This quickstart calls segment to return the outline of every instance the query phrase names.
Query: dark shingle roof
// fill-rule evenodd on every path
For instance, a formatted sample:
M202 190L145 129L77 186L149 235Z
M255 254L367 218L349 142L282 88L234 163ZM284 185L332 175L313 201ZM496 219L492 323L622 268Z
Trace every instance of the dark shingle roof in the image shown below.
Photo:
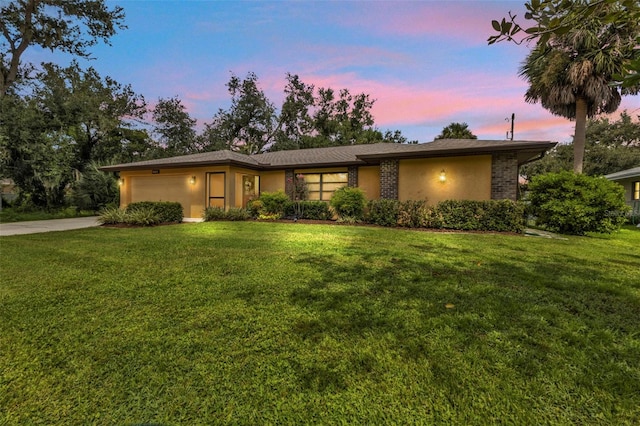
M194 166L200 166L224 164L232 163L242 165L246 167L258 167L259 163L250 156L228 150L222 150L188 155L149 160L137 162L120 164L102 167L101 169L107 171L113 171L143 169L158 168Z
M250 156L226 150L146 161L103 167L105 171L135 170L140 169L231 164L257 169L270 169L296 167L320 167L374 164L383 159L419 158L445 156L487 154L504 151L516 151L520 153L519 162L525 162L554 146L555 142L454 139L447 139L421 144L400 144L384 143L282 151L272 152Z

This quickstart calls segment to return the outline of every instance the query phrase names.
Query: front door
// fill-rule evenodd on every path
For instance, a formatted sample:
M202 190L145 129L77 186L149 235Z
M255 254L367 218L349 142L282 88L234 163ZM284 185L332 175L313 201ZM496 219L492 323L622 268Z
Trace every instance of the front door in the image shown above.
M245 208L250 200L256 198L258 194L259 188L259 176L249 175L242 175L242 195L243 193L242 202L242 207Z

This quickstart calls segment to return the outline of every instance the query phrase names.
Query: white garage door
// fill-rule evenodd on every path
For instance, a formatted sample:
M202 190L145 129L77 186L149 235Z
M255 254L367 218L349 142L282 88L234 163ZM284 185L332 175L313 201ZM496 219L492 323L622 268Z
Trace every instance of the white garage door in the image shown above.
M148 201L167 201L178 202L182 205L185 212L188 212L190 207L190 199L189 176L136 176L131 178L131 202Z

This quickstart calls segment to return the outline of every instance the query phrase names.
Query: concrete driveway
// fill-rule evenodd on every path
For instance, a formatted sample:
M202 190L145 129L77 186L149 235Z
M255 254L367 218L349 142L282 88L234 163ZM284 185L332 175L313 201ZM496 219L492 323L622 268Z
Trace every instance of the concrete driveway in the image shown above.
M97 226L99 226L96 216L92 217L88 217L35 221L30 221L10 223L0 223L0 236L18 235L69 230L87 228Z

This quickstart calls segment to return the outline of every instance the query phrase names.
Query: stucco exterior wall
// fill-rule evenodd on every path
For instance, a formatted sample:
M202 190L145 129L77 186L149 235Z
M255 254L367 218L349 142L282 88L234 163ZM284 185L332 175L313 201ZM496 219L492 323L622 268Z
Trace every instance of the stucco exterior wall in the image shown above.
M640 181L640 176L614 181L618 184L624 187L625 198L625 202L630 206L632 206L634 201L633 198L633 182Z
M243 200L241 175L257 175L258 173L252 170L227 166L211 166L197 168L156 169L159 173L153 173L152 169L137 171L122 171L120 177L124 182L120 187L120 201L121 207L125 207L130 203L142 201L172 201L179 202L183 205L185 218L201 218L203 211L208 204L207 183L207 173L225 173L225 208L242 206ZM195 183L191 183L191 177L195 177Z
M212 168L178 169L160 169L156 174L152 170L130 171L122 171L120 177L124 182L120 187L120 201L121 207L125 207L130 203L142 201L171 201L180 202L183 206L185 218L200 218L205 205L206 171L227 171L228 167ZM194 184L189 183L193 175L196 179Z
M491 199L491 163L492 159L490 155L474 156L400 160L399 165L398 188L398 197L399 201L414 200L427 200L428 204L432 205L447 199L487 200ZM444 169L446 181L440 182L440 174Z
M283 169L279 171L260 172L260 192L275 192L280 190L285 191L285 173Z
M358 187L362 189L366 196L367 200L378 199L380 198L380 170L379 166L367 166L363 167L358 167Z

